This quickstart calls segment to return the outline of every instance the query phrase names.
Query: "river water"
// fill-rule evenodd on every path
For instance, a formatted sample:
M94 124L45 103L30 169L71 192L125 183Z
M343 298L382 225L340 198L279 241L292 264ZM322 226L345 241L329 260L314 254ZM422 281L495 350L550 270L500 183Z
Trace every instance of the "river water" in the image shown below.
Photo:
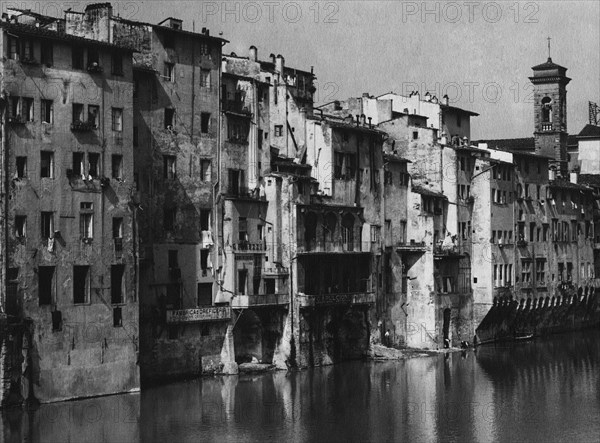
M400 362L353 362L291 373L279 372L253 376L249 375L207 378L150 388L140 393L45 405L33 411L12 410L4 413L0 427L0 442L25 441L79 442L120 441L168 442L321 441L508 441L573 442L600 440L600 330L514 344L483 346L474 351L408 359Z

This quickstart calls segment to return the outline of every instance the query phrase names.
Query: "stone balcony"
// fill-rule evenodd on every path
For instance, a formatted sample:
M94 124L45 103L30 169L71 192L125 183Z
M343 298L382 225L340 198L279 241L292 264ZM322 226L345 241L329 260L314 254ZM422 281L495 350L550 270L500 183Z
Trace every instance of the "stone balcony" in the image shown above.
M279 293L277 294L268 294L246 295L237 295L232 298L230 304L233 309L240 309L256 307L273 306L288 306L290 299L288 293Z
M299 243L297 252L300 254L311 253L369 253L374 251L379 243L373 243L366 241L347 241L349 242L341 241L317 241L313 240L311 241L307 241L303 243Z
M323 306L344 305L369 305L375 303L375 292L359 292L357 293L318 294L320 295L305 294L299 293L297 299L300 307L303 308Z

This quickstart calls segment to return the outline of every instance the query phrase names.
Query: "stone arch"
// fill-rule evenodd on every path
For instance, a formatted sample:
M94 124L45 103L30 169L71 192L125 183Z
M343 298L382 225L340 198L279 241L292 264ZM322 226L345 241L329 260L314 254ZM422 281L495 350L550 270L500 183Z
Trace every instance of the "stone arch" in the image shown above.
M338 218L336 214L332 212L328 212L324 215L323 226L323 240L326 248L329 247L333 247L336 240L337 240L336 235L337 226L338 222Z
M552 100L550 97L546 96L541 101L541 108L542 122L545 123L551 123L552 121Z
M234 337L235 359L238 364L252 361L252 358L261 361L263 357L263 340L264 328L260 317L252 309L246 309L241 313L234 330Z

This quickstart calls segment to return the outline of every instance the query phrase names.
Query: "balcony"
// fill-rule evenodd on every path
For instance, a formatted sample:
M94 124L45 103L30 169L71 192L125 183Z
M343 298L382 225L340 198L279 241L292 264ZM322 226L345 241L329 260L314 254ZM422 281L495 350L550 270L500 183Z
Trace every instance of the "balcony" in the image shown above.
M264 252L267 250L265 242L254 243L246 242L239 242L232 245L234 252Z
M8 119L8 123L12 125L24 125L27 121L27 120L24 116L20 115L15 115L17 116L9 116Z
M231 319L231 308L227 306L221 306L217 307L209 307L189 309L169 310L166 311L166 322L169 324L178 324L193 323L217 321L227 321Z
M434 251L434 256L439 257L449 257L453 256L456 257L461 256L461 254L458 245L452 244L454 245L447 246L439 244L435 246Z
M375 303L375 292L359 292L357 293L348 293L326 294L313 295L307 294L298 294L299 307L303 308L323 306L344 305L369 305Z
M266 195L258 188L251 188L236 186L229 186L225 193L226 197L231 198L247 199L252 200L262 201L266 201Z
M542 131L552 131L553 127L552 123L542 123L541 128Z
M96 124L93 122L89 122L77 120L71 123L71 131L76 132L88 132L93 130L96 129Z
M268 267L265 263L265 266L262 271L262 274L266 276L284 276L289 274L289 269L285 267L273 265L269 266Z
M35 58L31 57L24 57L20 59L20 63L22 64L29 65L37 65L39 64L37 60Z
M238 114L250 115L252 113L242 100L223 100L222 107L224 112L230 112Z
M238 309L267 306L288 306L290 299L288 293L281 293L279 294L269 294L247 295L237 295L232 298L230 303L232 308Z
M418 242L411 238L410 242L399 242L396 247L396 250L401 253L423 253L427 251L427 248L424 241Z
M371 242L358 242L360 241L345 242L341 240L325 241L319 241L312 239L298 245L298 253L370 253L372 245ZM374 244L378 246L378 243Z

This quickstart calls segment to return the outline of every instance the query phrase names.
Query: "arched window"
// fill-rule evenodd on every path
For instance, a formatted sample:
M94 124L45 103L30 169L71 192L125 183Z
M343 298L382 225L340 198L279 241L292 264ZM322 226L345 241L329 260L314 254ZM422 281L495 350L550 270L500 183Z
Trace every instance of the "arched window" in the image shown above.
M350 213L346 213L342 219L342 237L343 249L346 251L354 251L354 216Z
M552 121L552 101L550 97L544 97L542 100L542 122L545 123L551 123Z

